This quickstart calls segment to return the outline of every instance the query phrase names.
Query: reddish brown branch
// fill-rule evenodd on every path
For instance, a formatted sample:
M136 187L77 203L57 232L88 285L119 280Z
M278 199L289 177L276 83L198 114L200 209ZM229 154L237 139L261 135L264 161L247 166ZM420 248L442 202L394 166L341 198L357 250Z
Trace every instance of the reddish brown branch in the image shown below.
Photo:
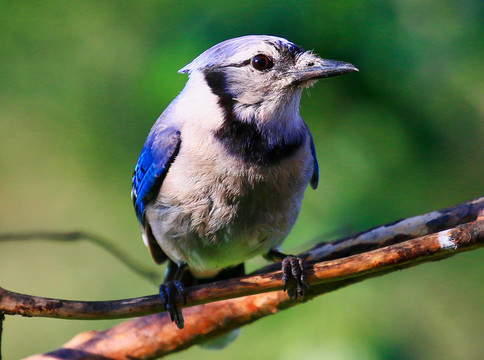
M438 239L442 240L446 232L441 232L369 252L345 258L309 264L307 276L309 282L312 286L325 282L360 276L370 273L377 273L393 267L418 262L420 258L424 261L428 261L448 256L452 254L477 247L482 246L482 236L483 220L459 226L451 231L449 241L454 241L451 248L442 248ZM0 310L9 315L37 316L70 319L109 319L139 316L163 311L158 295L115 301L98 301L88 302L61 300L37 297L16 293L0 288ZM211 283L187 289L187 307L233 298L273 291L282 289L281 270ZM474 236L465 235L473 232Z
M182 331L173 326L165 314L152 315L129 321L102 332L90 332L81 334L63 347L50 354L55 357L36 356L31 359L83 359L92 358L129 359L153 358L182 349L251 322L261 317L298 304L292 301L281 290L281 274L278 267L268 266L251 276L191 288L187 290L189 308L184 310L185 327ZM484 213L484 197L450 208L382 226L343 240L319 245L303 254L310 262L308 269L308 279L311 285L307 293L308 299L369 278L428 261L437 260L482 246L484 242L484 219L478 217ZM63 318L90 319L132 317L161 311L160 303L157 295L125 300L102 302L80 302L40 298L14 293L0 288L0 311L10 315L41 316ZM340 257L352 254L356 255L323 262L322 260Z
M362 248L380 246L410 238L418 234L432 232L438 229L444 229L469 220L475 220L484 210L484 197L450 208L404 220L388 225L382 226L341 241L319 245L302 255L308 259L321 262L308 269L308 278L311 284L317 284L323 281L336 280L341 276L356 276L365 271L377 271L380 267L368 268L372 261L376 261L383 250L366 253L357 258L351 257L324 262L320 260L333 256L330 249L337 253L358 253ZM37 297L16 293L0 288L0 310L9 315L38 316L71 319L107 319L131 317L145 315L163 311L158 295L122 300L98 302L88 302L61 300ZM259 270L256 275L194 287L187 290L187 307L215 301L282 289L281 277L280 266L276 265ZM463 244L454 250L457 252L467 249L470 244ZM367 259L367 266L362 265L361 259ZM398 246L390 248L394 251L401 251ZM352 269L347 273L340 273L343 269ZM405 261L405 257L399 256L399 261ZM430 253L426 253L426 259L429 259ZM440 256L438 252L435 256ZM414 261L412 257L409 261Z
M470 201L464 202L455 206L397 221L390 224L382 225L355 235L332 242L323 242L316 245L306 253L309 259L316 259L319 261L339 258L376 249L381 247L398 243L403 241L449 229L468 222L474 221L484 212L484 196Z
M2 360L2 344L3 326L4 323L5 317L4 313L0 311L0 360Z
M287 295L280 290L246 297L210 303L189 308L184 310L185 328L181 330L176 329L166 314L156 314L124 322L106 331L83 333L60 349L45 355L36 356L30 359L87 359L97 355L99 359L152 359L188 347L205 339L210 338L286 308L299 304L288 299ZM455 228L346 258L314 264L309 270L308 276L311 286L308 292L308 299L365 279L425 262L444 258L460 252L484 246L484 219L481 219ZM242 292L268 291L280 287L280 274L273 273L222 282L225 287L230 287L232 295ZM224 297L226 292L220 283L215 283L208 289L192 288L189 293L190 304L211 299ZM255 290L254 283L261 288Z

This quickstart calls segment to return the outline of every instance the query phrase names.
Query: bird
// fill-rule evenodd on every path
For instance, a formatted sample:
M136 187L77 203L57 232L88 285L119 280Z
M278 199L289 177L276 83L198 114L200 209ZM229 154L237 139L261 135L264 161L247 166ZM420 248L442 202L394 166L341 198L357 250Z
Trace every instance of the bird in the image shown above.
M281 37L265 35L248 35L227 40L213 46L180 69L179 73L188 74L186 85L155 122L142 148L133 173L131 196L144 242L156 264L168 263L163 282L158 289L165 309L178 328L184 328L184 319L175 299L180 295L186 303L185 288L190 285L245 275L244 262L258 255L281 263L283 286L295 300L303 299L307 286L304 259L282 253L280 247L296 221L307 184L316 189L320 177L313 138L299 111L302 91L320 79L346 74L358 70L354 65L346 62L324 59Z

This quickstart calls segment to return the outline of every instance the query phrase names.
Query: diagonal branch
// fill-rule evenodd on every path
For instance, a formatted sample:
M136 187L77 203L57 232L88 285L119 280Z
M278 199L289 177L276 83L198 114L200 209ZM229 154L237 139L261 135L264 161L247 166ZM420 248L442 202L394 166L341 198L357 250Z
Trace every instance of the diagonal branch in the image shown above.
M424 262L442 259L463 251L471 250L484 245L484 219L482 219L440 232L368 252L340 259L310 263L307 270L307 278L312 290L318 285L333 282L343 282L348 279L373 277L383 273L415 265ZM113 301L96 301L86 302L51 299L19 294L0 288L0 309L4 314L11 315L37 316L70 319L112 319L139 316L163 311L158 295L154 295L130 299ZM281 270L264 273L191 287L186 291L187 299L186 305L182 305L179 298L180 306L190 307L217 301L258 294L282 289Z
M55 351L46 357L39 355L31 359L82 359L91 358L130 359L153 358L180 350L254 321L262 317L299 304L290 300L282 289L280 266L270 265L250 276L194 287L187 289L187 306L191 307L184 310L185 328L179 331L172 325L166 313L152 315L124 322L103 332L92 332L80 334L61 349ZM464 251L484 246L484 197L446 209L382 226L340 241L318 245L303 254L309 261L308 280L311 285L305 300L366 279L426 262L445 258ZM0 312L10 315L41 316L62 318L91 319L131 317L162 311L157 295L110 302L78 302L34 297L11 292L0 288Z
M356 276L362 271L377 271L382 265L370 269L371 261L376 261L386 249L380 249L380 252L366 252L366 256L344 258L322 263L318 262L341 255L356 254L371 248L381 248L389 244L401 243L405 239L434 232L438 229L452 228L458 224L477 219L484 211L484 197L449 208L403 220L387 225L378 227L346 239L330 243L319 244L301 255L310 261L308 271L308 280L313 285L323 281L336 280L338 276ZM52 299L14 293L0 287L0 310L9 315L17 315L75 319L112 319L139 316L163 311L158 295L154 295L115 301L97 301L87 302ZM257 271L255 275L187 288L187 307L215 301L282 289L280 265L273 264ZM450 253L463 251L470 247L479 246L480 238L475 236L474 243L463 243ZM339 275L335 270L351 266L353 273ZM432 260L431 256L445 256L448 252L438 252L434 255L426 254L425 259ZM393 251L408 251L407 248L392 247ZM397 260L388 259L388 261L406 261L406 257L400 256ZM471 226L479 228L478 222ZM408 261L416 261L409 257ZM404 243L411 247L411 243Z
M166 313L152 315L124 322L105 331L82 333L58 350L45 355L33 356L30 360L49 359L89 359L96 355L100 359L151 359L184 349L192 345L250 323L260 318L299 304L289 299L285 292L279 291L259 293L281 288L280 272L259 275L212 284L209 289L191 288L189 292L189 305L225 297L225 286L229 288L232 294L260 293L255 295L199 305L184 310L185 328L181 330L176 329ZM439 260L467 250L484 246L484 217L476 221L443 231L347 258L316 263L308 269L308 276L311 286L308 291L306 300L360 281L429 261ZM253 286L254 281L258 286Z

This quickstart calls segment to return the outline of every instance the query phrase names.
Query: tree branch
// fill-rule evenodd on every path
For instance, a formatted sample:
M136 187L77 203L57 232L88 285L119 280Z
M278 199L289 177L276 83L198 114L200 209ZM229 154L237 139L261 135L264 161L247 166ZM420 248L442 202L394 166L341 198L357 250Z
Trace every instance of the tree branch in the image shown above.
M341 281L355 277L371 277L390 270L396 270L423 262L437 260L464 251L483 246L484 219L458 226L458 227L368 252L339 259L308 264L307 278L312 287L329 282ZM163 311L158 295L113 301L94 301L84 302L52 299L20 294L0 288L0 310L8 315L37 316L70 319L112 319L139 316ZM282 289L281 270L269 272L196 286L186 289L187 302L184 306L179 298L179 306L189 307L217 301L274 291Z
M87 359L94 355L101 359L139 359L154 358L184 349L194 344L252 322L262 317L299 304L290 300L284 291L272 292L218 302L214 302L185 309L185 328L181 330L176 329L166 313L152 315L124 322L105 331L83 333L60 349L45 355L40 355L30 359ZM365 279L425 262L444 258L465 250L469 250L484 245L484 219L449 230L411 240L367 253L353 256L343 259L314 264L308 273L311 285L308 291L307 299L329 292ZM271 283L280 287L280 273L261 277L267 281L262 284L264 290L273 289ZM235 281L243 289L246 285L241 279L224 282L227 286L233 285ZM258 277L248 277L244 281L255 280L260 284ZM202 293L198 290L194 292L190 291L191 296ZM219 292L224 289L214 286ZM214 287L206 292L213 293Z
M0 311L0 360L2 360L2 344L3 326L4 323L5 317L4 313Z
M0 241L38 240L54 240L66 242L70 241L87 240L105 249L137 274L154 284L158 285L160 281L160 277L157 272L137 261L124 251L107 239L101 236L81 231L75 231L71 232L38 232L12 233L0 234Z
M155 358L187 347L239 327L283 309L300 304L290 300L284 292L279 291L282 287L280 270L272 271L272 266L268 266L261 272L246 277L208 284L187 289L187 306L192 306L184 310L185 328L179 331L170 321L166 312L124 322L106 331L80 334L62 348L49 354L35 356L30 359L83 359L87 358L132 359ZM450 208L376 228L353 237L327 244L321 244L303 254L310 262L308 268L308 280L311 285L307 292L306 300L314 297L369 278L429 261L439 260L464 251L484 246L484 197ZM112 302L78 302L30 297L0 289L0 310L10 315L41 316L84 319L129 317L161 311L158 295ZM338 255L357 253L348 257L326 261L319 261L334 256L335 251ZM375 250L367 251L367 247L379 247Z

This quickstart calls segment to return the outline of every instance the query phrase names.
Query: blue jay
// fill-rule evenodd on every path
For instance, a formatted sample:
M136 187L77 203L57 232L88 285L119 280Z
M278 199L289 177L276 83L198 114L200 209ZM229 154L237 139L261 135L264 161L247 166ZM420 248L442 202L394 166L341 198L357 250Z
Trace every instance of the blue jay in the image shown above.
M160 287L159 293L166 309L177 326L183 328L183 317L174 300L177 293L184 297L184 285L190 285L244 274L243 262L257 255L262 255L271 260L282 262L283 283L288 285L292 298L302 298L307 285L305 278L305 264L302 259L281 253L279 248L296 221L305 189L309 183L314 190L318 183L318 166L313 141L309 130L298 112L302 90L320 79L344 74L358 70L350 63L323 59L283 38L263 35L251 35L228 40L211 47L179 71L189 76L185 87L160 116L152 128L142 149L132 177L132 198L144 241L156 263L168 262L164 283Z

